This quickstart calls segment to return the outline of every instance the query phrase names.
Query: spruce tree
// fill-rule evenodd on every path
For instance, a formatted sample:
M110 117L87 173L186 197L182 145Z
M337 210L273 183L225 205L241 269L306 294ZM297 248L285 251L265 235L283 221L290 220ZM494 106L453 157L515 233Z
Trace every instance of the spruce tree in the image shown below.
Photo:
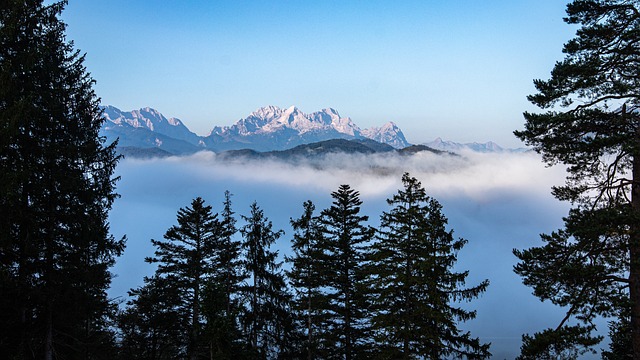
M239 317L242 311L240 292L241 286L247 275L243 267L241 256L241 242L233 237L237 234L236 221L231 205L231 192L226 191L222 210L220 214L220 232L217 238L212 277L206 284L203 302L203 308L206 325L205 331L209 349L209 358L214 359L229 359L240 354L244 350L239 325Z
M321 246L322 242L322 229L318 217L314 215L315 205L310 201L306 201L303 206L303 213L299 219L291 219L290 223L295 233L292 240L292 256L286 258L291 264L291 269L287 273L293 292L292 308L295 314L296 325L302 330L301 346L303 355L309 359L326 358L330 346L322 342L324 332L327 326L328 308L327 297L323 294L322 281L323 267L325 260Z
M475 318L476 312L453 306L454 302L471 301L485 291L488 285L486 280L474 287L463 288L469 271L457 272L451 271L457 260L457 254L468 241L461 239L454 239L452 231L446 231L447 218L441 213L442 206L434 199L428 196L418 180L405 172L402 178L404 188L387 201L392 209L382 214L378 241L372 244L370 269L372 274L373 316L372 326L375 333L377 356L389 359L440 359L452 357L458 358L479 359L490 357L489 344L481 344L479 340L458 329L458 323Z
M366 299L366 288L365 251L374 235L374 229L364 224L368 220L368 216L360 215L360 207L362 203L357 192L348 185L341 185L338 190L331 194L333 201L332 206L320 212L323 237L321 248L325 255L320 284L326 293L326 300L322 300L326 305L329 318L322 341L334 350L328 356L349 359L366 357L370 341L368 331L368 307Z
M241 290L244 294L246 310L242 316L243 327L250 353L250 358L261 359L286 358L285 355L293 351L291 342L292 332L290 313L290 296L287 291L284 274L281 268L281 263L277 261L278 253L270 249L271 245L284 234L282 230L273 231L272 224L264 214L255 201L250 208L250 215L241 217L246 223L240 230L244 240L242 246L244 250L245 267L250 277Z
M239 287L243 280L247 278L246 271L242 268L241 253L241 241L234 239L234 235L237 233L236 222L231 206L231 195L229 191L226 191L221 216L221 231L217 246L216 267L217 269L215 279L217 283L221 284L224 294L224 300L225 310L228 315L234 313L237 303L236 299Z
M155 256L146 258L146 262L158 264L156 276L172 280L171 286L176 286L182 295L178 307L181 319L189 326L184 330L187 334L186 354L189 359L196 359L202 353L206 351L202 338L203 327L202 302L203 293L215 270L216 243L221 232L217 214L212 214L212 207L205 204L203 199L199 197L192 201L191 207L182 208L178 211L177 220L178 224L168 229L164 236L164 240L151 240L156 249Z
M565 228L542 236L543 245L531 249L514 251L520 262L514 269L534 291L536 296L567 309L565 316L551 328L524 338L523 358L538 358L540 354L552 354L560 349L562 353L579 354L600 341L601 337L592 335L595 316L614 316L629 306L631 339L634 359L640 359L640 94L640 46L640 2L636 0L575 0L568 4L566 22L579 27L575 37L564 45L565 59L556 63L548 80L535 80L536 94L529 96L529 101L546 111L539 113L525 113L525 129L514 133L539 153L548 164L560 163L567 166L568 176L565 185L555 187L552 192L558 199L571 202L573 208L565 219Z
M111 281L110 267L124 248L124 240L116 240L109 233L107 217L115 197L113 172L117 162L113 144L106 146L98 133L103 120L98 99L92 89L94 82L83 65L84 57L65 38L65 24L58 18L66 2L44 5L42 0L7 0L0 4L0 319L0 352L4 358L85 359L110 358L113 354L113 338L110 322L115 310L106 293Z

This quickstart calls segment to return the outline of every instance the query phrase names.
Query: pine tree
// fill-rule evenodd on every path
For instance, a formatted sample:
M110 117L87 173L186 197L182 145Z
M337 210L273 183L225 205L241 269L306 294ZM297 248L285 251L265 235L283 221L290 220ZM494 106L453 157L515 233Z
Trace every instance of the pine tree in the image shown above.
M365 249L374 236L374 229L363 224L368 220L368 216L360 215L360 207L362 203L357 192L348 185L341 185L338 190L331 194L334 200L331 207L322 211L321 218L323 237L321 248L326 257L322 268L321 285L326 291L326 300L329 322L322 340L334 349L330 357L337 357L347 359L361 358L366 356L370 342L367 325L368 321L365 281L367 277L365 267Z
M171 286L177 286L182 295L181 302L178 306L181 318L187 323L188 342L185 347L188 359L196 359L204 350L202 335L203 324L202 320L203 292L214 271L217 240L221 232L217 214L212 214L212 207L204 204L204 200L199 197L192 201L191 207L181 208L178 212L177 218L178 224L168 229L164 236L164 240L151 240L156 249L155 256L146 258L146 262L159 264L155 276L171 279L173 283Z
M560 348L563 353L578 354L598 343L601 337L592 335L595 316L614 316L626 306L630 306L630 327L634 359L640 359L640 85L640 46L640 2L636 0L575 0L568 4L566 22L580 26L575 38L564 45L565 58L555 64L549 80L535 80L536 94L529 96L529 101L547 111L540 113L525 113L525 129L514 134L543 155L543 160L549 164L561 163L568 166L567 184L553 188L554 196L573 205L561 230L542 236L543 245L514 253L521 261L514 269L534 291L536 296L567 309L566 316L554 327L524 338L523 358L538 358L538 354L549 354ZM574 349L567 345L568 340L574 345Z
M283 235L283 230L273 231L271 222L265 216L255 201L250 208L250 215L241 217L246 223L240 230L244 240L242 245L245 256L245 267L249 274L249 279L242 290L245 297L246 309L242 319L244 331L251 354L250 358L261 359L286 358L285 355L291 351L291 320L289 315L290 297L287 291L284 275L281 269L281 263L277 261L278 252L270 250L271 245Z
M241 242L233 237L237 233L236 222L231 205L231 193L226 190L220 222L220 232L216 245L212 276L205 287L204 300L204 314L206 322L206 334L209 344L210 359L230 359L239 355L244 350L238 321L241 313L240 292L241 285L247 277L241 258Z
M84 58L65 38L65 24L58 18L66 2L44 5L41 0L6 0L0 6L0 308L0 353L7 358L75 358L92 359L113 357L114 340L110 325L115 308L106 295L112 277L108 270L124 247L124 239L117 240L110 236L107 216L115 197L113 172L118 159L114 151L115 144L105 146L98 134L103 119L98 100L92 89L94 83L83 65Z
M458 330L458 323L475 318L475 312L452 306L453 302L470 301L486 290L488 284L486 280L473 288L463 288L468 272L452 272L457 259L457 253L468 242L463 239L454 239L453 232L446 229L447 220L441 212L442 206L434 199L428 196L418 180L405 172L402 178L404 188L387 201L392 209L381 216L381 227L377 241L372 246L371 261L373 305L373 325L379 357L391 359L441 359L451 357L477 359L487 358L491 355L488 350L490 344L481 344L477 338L472 338L469 333Z
M304 210L300 218L296 219L291 219L290 223L295 232L292 241L292 249L293 255L285 259L291 263L291 270L287 272L289 280L294 292L293 297L292 307L296 315L296 323L299 328L304 329L302 341L302 351L309 360L319 358L326 358L329 345L321 343L322 335L327 325L328 306L327 299L323 292L321 277L323 273L324 255L321 247L322 241L322 229L318 217L314 216L315 206L311 201L306 201L303 206Z

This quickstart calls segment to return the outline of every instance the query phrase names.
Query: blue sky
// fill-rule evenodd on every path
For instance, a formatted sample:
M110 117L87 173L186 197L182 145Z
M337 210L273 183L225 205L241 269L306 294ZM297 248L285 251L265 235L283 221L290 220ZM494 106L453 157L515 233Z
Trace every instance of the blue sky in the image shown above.
M166 115L181 118L193 132L204 135L215 125L229 125L261 106L274 105L285 107L295 105L307 113L330 107L351 118L362 128L393 121L401 127L410 142L417 143L429 141L437 137L463 142L492 140L506 146L520 146L512 131L523 126L522 111L535 109L525 98L534 91L532 79L547 77L555 61L562 59L561 46L576 30L563 22L565 2L556 0L479 1L475 0L443 1L167 1L71 0L62 16L68 25L67 36L87 56L85 64L97 83L94 89L104 102L128 111L150 105Z

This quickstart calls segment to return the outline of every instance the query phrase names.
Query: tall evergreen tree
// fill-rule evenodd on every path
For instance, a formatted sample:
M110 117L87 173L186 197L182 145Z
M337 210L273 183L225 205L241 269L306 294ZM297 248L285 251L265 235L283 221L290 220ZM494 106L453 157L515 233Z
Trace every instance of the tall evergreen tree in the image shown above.
M182 294L179 310L182 319L187 319L188 328L184 330L188 333L187 354L189 359L197 359L199 354L205 351L202 338L202 298L204 290L214 271L217 239L220 233L220 223L217 218L217 214L213 214L211 206L205 205L203 199L199 197L192 201L191 207L181 208L178 212L177 218L178 224L168 229L164 236L164 240L152 240L152 244L156 247L155 256L146 258L147 262L159 264L155 274L160 277L170 278L172 282L171 286L176 286Z
M231 192L226 191L222 210L220 214L220 232L217 240L214 260L212 277L206 284L204 298L204 313L206 324L205 330L209 345L210 359L230 359L242 352L243 347L238 320L242 309L240 295L240 288L247 275L243 267L241 256L241 242L233 237L237 233L236 222L231 205Z
M234 239L234 235L237 233L236 222L231 206L231 195L229 191L226 191L221 216L221 232L218 244L216 263L217 270L216 277L216 282L222 285L224 294L225 310L227 313L231 314L237 306L234 296L237 296L238 290L241 283L247 277L246 272L242 267L242 262L240 258L241 252L241 241Z
M42 0L7 0L0 4L0 317L0 352L5 358L84 359L111 358L113 339L109 324L115 309L105 294L111 280L109 268L124 248L124 240L117 240L110 236L107 216L115 197L113 172L118 159L114 152L114 144L106 147L98 134L103 119L98 100L92 89L94 82L83 65L84 58L65 38L65 24L58 18L66 2L44 5Z
M243 246L245 257L245 267L249 274L249 279L242 290L245 297L246 308L242 321L248 344L251 353L250 357L256 359L286 358L286 354L292 351L290 340L292 331L289 313L290 297L287 291L284 275L281 269L281 263L277 261L278 252L270 250L271 245L283 235L283 230L272 231L272 222L266 218L262 209L254 202L251 206L249 215L241 217L246 223L240 230L244 239Z
M368 220L368 216L360 215L360 207L362 203L357 192L348 185L341 185L338 190L332 193L333 201L332 206L322 211L321 218L323 237L321 247L326 257L321 278L322 286L326 292L326 299L329 323L322 339L334 348L332 356L347 359L362 358L366 356L370 341L368 332L368 319L365 283L367 276L365 268L365 249L374 236L374 229L363 224Z
M488 284L486 280L474 287L463 288L468 272L452 272L457 259L457 252L468 242L463 239L454 239L453 232L446 229L447 220L441 212L441 205L434 199L428 196L418 180L405 172L402 178L404 188L387 201L393 208L381 216L381 227L378 241L372 245L371 261L373 305L374 314L372 323L377 345L378 357L390 359L440 359L452 357L459 358L480 359L490 357L489 344L481 344L477 338L471 338L470 333L458 330L458 323L475 318L475 312L452 306L452 302L470 301L486 290Z
M575 37L564 45L565 58L555 64L549 80L535 80L536 94L529 96L529 101L547 111L540 113L525 113L525 129L514 134L543 155L544 162L551 164L560 163L567 165L569 174L565 185L553 188L553 193L558 199L571 202L573 208L565 219L565 228L542 237L544 245L515 253L521 262L514 269L534 291L535 295L567 309L566 315L557 326L525 338L523 358L537 358L558 348L567 354L573 351L565 345L569 340L576 348L588 348L601 339L591 335L595 316L614 316L626 306L630 306L630 327L634 359L640 359L640 84L640 2L636 0L575 0L568 4L566 22L580 26Z
M322 228L318 217L314 215L315 205L310 201L306 201L303 206L304 211L300 218L291 220L291 225L295 233L292 240L292 256L286 258L291 264L291 269L287 273L289 280L294 292L293 297L292 307L296 316L296 325L301 329L304 336L301 340L302 353L309 359L327 358L327 351L331 346L323 343L322 344L323 334L327 326L328 308L327 298L324 294L322 286L323 267L325 260L321 246L322 242Z

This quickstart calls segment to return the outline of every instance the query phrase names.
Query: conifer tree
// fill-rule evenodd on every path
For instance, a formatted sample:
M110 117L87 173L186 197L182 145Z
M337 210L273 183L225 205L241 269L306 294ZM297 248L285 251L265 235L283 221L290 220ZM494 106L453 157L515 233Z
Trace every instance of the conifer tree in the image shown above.
M137 359L154 360L185 359L187 355L187 350L189 322L183 315L182 306L185 293L180 287L175 285L179 283L171 276L162 277L156 275L149 278L145 277L143 286L129 292L130 299L125 309L119 314L117 323L120 333L120 359Z
M243 351L243 347L238 320L242 311L240 295L240 289L243 282L247 277L241 258L241 242L233 237L237 233L236 222L231 205L231 192L226 191L222 210L220 214L220 233L217 239L212 276L205 287L204 300L204 314L206 322L206 335L209 345L209 354L211 359L230 359Z
M186 330L188 341L186 345L186 351L188 359L196 359L204 350L202 335L203 330L202 300L204 289L214 272L217 240L220 234L220 223L217 218L217 214L212 214L212 207L205 204L203 199L199 197L192 201L191 207L181 208L178 212L177 218L178 224L168 229L164 236L164 240L151 240L156 249L155 256L146 258L147 262L159 264L155 275L173 280L172 286L176 286L182 295L178 307L181 317L188 325Z
M285 355L293 351L291 342L292 332L290 313L290 297L287 291L284 275L281 269L281 263L277 261L278 253L270 249L271 245L282 236L283 230L272 231L272 222L267 219L262 209L254 202L250 208L250 215L241 217L246 223L240 230L244 240L242 245L245 257L245 267L249 275L249 280L242 289L245 299L246 309L242 319L243 327L250 353L250 358L259 359L286 358Z
M240 285L247 277L246 272L242 267L242 262L240 258L241 252L241 241L234 239L234 235L237 233L236 222L231 206L231 195L229 191L226 191L221 216L221 231L217 246L216 269L216 282L222 285L224 291L225 311L229 314L233 313L238 304L234 302Z
M124 247L124 240L116 240L109 233L107 217L115 197L113 172L117 162L113 144L106 147L98 132L103 121L98 99L92 89L94 83L83 64L84 58L65 38L65 24L58 18L66 2L44 3L40 0L7 0L0 3L0 324L0 353L4 358L83 359L110 358L113 354L114 339L110 324L115 308L106 295L111 279L110 268Z
M543 245L531 249L514 251L520 262L514 269L533 290L536 296L567 309L566 315L550 328L530 336L525 336L522 351L523 358L540 358L541 354L579 354L600 341L601 337L592 335L595 316L615 316L629 306L633 359L640 359L640 84L640 2L636 0L575 0L568 4L566 22L579 27L576 34L564 47L565 58L555 64L549 80L534 80L537 92L527 98L545 111L541 113L525 113L525 129L514 133L539 153L548 164L562 163L567 166L568 176L565 185L554 187L553 194L560 200L569 201L573 207L566 218L564 228L542 236Z
M446 230L447 219L441 212L442 206L434 199L428 196L418 180L405 172L402 178L404 188L387 201L393 208L381 215L381 226L377 242L372 245L371 262L373 303L372 308L374 313L372 325L376 341L377 356L389 359L442 359L452 357L458 358L479 359L490 357L489 344L481 344L477 338L471 338L470 333L458 330L458 323L475 318L476 312L453 306L454 302L471 301L485 291L488 285L486 280L474 287L463 288L468 272L457 272L451 271L457 260L457 253L468 242L463 239L454 239L453 232Z
M365 282L367 276L365 268L365 250L374 235L374 229L363 224L368 220L368 216L360 215L360 207L362 203L357 192L348 185L341 185L338 190L331 194L333 201L332 206L322 211L321 216L321 221L323 236L321 247L325 255L321 278L321 286L326 290L326 303L329 319L329 323L323 336L322 341L327 343L334 350L329 356L347 359L362 358L366 357L370 340L368 332L368 307L366 299Z
M327 323L328 307L327 298L323 293L321 277L323 273L324 255L321 247L322 243L322 229L318 217L314 215L315 205L310 201L306 201L303 206L304 211L300 218L291 220L291 226L295 232L292 241L292 256L286 258L291 264L291 270L287 272L288 277L293 290L293 297L292 308L296 316L296 325L302 329L302 353L309 359L326 358L329 346L321 342Z

